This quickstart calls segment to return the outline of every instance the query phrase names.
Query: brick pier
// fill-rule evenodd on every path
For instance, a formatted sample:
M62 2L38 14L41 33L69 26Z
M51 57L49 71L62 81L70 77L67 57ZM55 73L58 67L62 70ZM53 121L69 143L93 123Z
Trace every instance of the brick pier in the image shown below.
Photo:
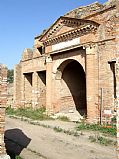
M2 65L0 65L0 159L10 159L10 158L7 154L6 156L6 151L4 141L4 133L5 129L4 131L5 125L5 110L7 99L7 71L6 66Z

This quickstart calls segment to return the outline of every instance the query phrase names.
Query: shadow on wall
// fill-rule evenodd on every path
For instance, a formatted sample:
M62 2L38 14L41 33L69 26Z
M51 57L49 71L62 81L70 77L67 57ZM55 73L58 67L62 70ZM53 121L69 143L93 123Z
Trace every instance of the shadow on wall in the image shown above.
M62 76L63 81L66 83L67 87L70 91L71 95L73 98L73 100L75 104L76 109L82 117L83 116L87 114L87 110L86 95L86 77L85 73L81 64L74 60L75 61L72 61L66 65L66 66L63 71ZM66 87L64 87L65 91L66 93Z
M19 155L23 149L27 147L31 140L31 139L26 136L23 132L22 130L15 128L17 129L10 129L5 131L4 140L7 154L12 158L10 159L15 159L17 155Z

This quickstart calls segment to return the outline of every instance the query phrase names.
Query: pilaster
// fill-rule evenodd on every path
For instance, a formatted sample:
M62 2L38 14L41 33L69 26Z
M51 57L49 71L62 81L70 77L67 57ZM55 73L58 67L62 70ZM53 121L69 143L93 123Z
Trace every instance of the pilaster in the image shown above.
M95 56L96 50L95 46L87 46L86 49L86 89L87 95L86 93L87 97L87 119L90 123L93 122L97 122L97 109L95 103L95 92L96 94L95 89Z
M21 98L21 65L19 64L15 66L14 69L14 95L13 93L14 97L14 107L18 107L21 103L20 104L21 100L20 102Z
M38 101L38 83L37 85L38 81L38 75L36 71L35 73L34 71L33 75L32 79L33 77L32 82L33 80L32 87L32 106L33 108L37 108L38 103L37 99Z
M53 113L52 100L52 58L49 56L47 56L46 61L46 71L47 69L46 74L46 109L48 113L48 114L52 114Z
M21 106L24 107L25 107L25 77L23 73L21 75Z

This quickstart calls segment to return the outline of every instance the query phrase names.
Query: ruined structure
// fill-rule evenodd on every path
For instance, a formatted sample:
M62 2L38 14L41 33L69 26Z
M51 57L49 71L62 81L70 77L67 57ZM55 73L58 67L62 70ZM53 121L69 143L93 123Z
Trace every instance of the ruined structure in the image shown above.
M119 58L117 59L116 60L116 68L115 66L116 74L117 87L116 92L117 96L116 100L117 114L117 158L119 159ZM118 39L119 41L119 36ZM118 45L117 47L119 47ZM119 50L118 51L119 53Z
M6 155L6 153L4 141L4 135L5 119L5 110L7 99L7 71L6 66L0 64L0 159L10 159L9 156Z
M116 47L118 43L116 36L119 36L119 32L117 31L118 9L117 10L118 1L114 0L110 0L102 5L96 2L87 6L77 8L67 13L58 19L56 21L49 29L44 31L41 35L35 37L33 50L29 49L24 50L20 63L15 66L14 79L14 107L27 107L31 106L34 108L45 106L48 114L63 113L75 117L87 116L87 120L90 122L95 122L99 121L102 122L102 118L106 116L112 117L115 111L116 87L116 82L114 61L119 55Z

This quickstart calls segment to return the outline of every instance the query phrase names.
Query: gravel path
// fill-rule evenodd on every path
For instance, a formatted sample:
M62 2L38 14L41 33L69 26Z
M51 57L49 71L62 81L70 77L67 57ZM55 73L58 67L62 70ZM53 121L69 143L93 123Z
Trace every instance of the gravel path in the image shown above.
M6 135L8 139L8 145L10 148L17 149L20 154L20 156L24 159L116 159L116 152L114 147L104 146L94 143L92 143L87 139L85 135L80 135L82 136L77 137L63 133L58 133L53 130L53 129L40 126L36 125L33 125L23 121L21 121L18 119L13 119L6 117ZM58 121L43 121L42 120L41 125L50 125L50 127L54 127L58 126L62 128L67 130L71 129L72 131L76 125L75 123L71 123ZM11 147L9 142L11 142L14 141L14 143ZM15 145L17 142L17 146Z

